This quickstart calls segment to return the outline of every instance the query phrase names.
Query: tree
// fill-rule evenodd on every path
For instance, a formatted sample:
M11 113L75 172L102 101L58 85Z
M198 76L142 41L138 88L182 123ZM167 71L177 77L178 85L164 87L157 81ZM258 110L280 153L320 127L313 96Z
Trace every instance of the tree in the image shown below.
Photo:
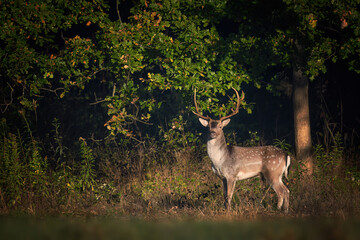
M234 56L241 55L235 59L241 64L246 64L249 73L254 83L260 85L261 79L271 76L266 87L272 91L282 89L279 85L292 78L295 143L297 157L304 163L306 169L311 173L313 168L311 135L308 93L309 81L314 81L319 74L326 72L326 64L328 60L336 61L340 58L348 60L351 69L358 71L358 63L359 43L354 43L359 36L359 14L357 10L358 2L352 1L309 1L305 0L295 1L283 0L269 3L265 1L254 2L242 1L228 1L229 16L239 24L239 32L232 36L233 41L229 45L238 45L237 51L233 52Z
M304 59L304 51L303 46L295 42L295 50L294 55L292 61L292 70L293 92L292 91L293 99L294 125L296 157L301 161L302 161L306 168L309 172L311 174L313 170L312 147L310 121L309 98L309 80L303 71L302 66Z
M318 0L320 1L283 1L286 3L290 13L294 14L297 24L289 28L290 32L288 35L292 41L293 54L292 61L293 83L293 96L294 116L295 138L296 153L299 159L304 162L306 168L310 174L313 170L312 149L310 125L308 94L309 79L314 80L321 72L326 73L326 64L329 59L336 63L338 58L344 58L344 55L340 52L344 51L344 45L347 46L346 52L359 53L359 43L350 46L349 42L354 43L354 38L358 38L359 34L358 30L359 14L356 6L360 3L355 1L344 1L340 2L336 1L331 2ZM348 27L350 21L351 33L345 38L341 38L345 27ZM356 61L349 61L350 67L355 70L354 65Z

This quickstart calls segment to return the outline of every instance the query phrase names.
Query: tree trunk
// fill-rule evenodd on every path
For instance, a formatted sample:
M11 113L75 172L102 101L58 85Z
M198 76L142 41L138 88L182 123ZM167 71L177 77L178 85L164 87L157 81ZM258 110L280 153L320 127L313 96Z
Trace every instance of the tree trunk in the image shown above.
M294 45L296 46L297 54L294 56L292 65L293 77L293 100L294 122L295 141L296 155L297 159L301 161L304 165L305 169L308 174L312 174L313 170L312 142L311 139L310 118L309 109L309 103L308 92L309 80L302 70L303 63L303 47L297 43Z

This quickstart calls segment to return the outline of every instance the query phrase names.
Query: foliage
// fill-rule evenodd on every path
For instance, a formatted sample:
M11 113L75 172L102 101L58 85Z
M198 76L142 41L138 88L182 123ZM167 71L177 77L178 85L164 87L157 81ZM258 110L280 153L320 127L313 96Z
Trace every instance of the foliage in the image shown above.
M260 142L261 140L259 135L258 137L258 132L254 131L256 132L249 131L249 135L250 137L249 139L245 141L245 146L252 147L256 146L260 146L261 145Z
M219 13L223 12L224 1L216 1L199 3L192 1L162 1L158 3L143 1L132 9L132 16L129 23L115 22L103 28L104 33L101 42L107 46L105 49L109 71L113 73L116 80L116 91L109 100L108 113L112 118L105 124L113 134L121 133L129 137L137 136L130 126L136 122L142 123L152 121L154 115L165 113L163 108L166 100L175 102L171 96L175 96L183 101L183 105L178 106L168 103L166 107L170 109L167 114L176 113L171 109L176 107L182 110L190 110L191 102L189 97L195 88L199 89L199 105L202 110L207 109L218 115L224 114L232 105L218 107L214 105L219 101L215 96L219 93L223 94L233 86L239 89L241 84L247 77L244 73L239 75L243 70L228 56L223 56L223 50L218 44L220 40L214 24L217 18L209 19L208 9L212 9ZM204 104L201 95L211 100ZM211 91L203 91L211 88ZM159 125L166 125L160 122Z
M49 195L49 176L47 172L48 168L47 159L42 157L40 151L37 141L31 138L28 140L21 135L19 131L17 135L5 130L2 135L1 144L1 172L0 185L2 198L6 207L10 207L10 208L19 206L25 201L29 201L30 206L35 203L35 199L45 197ZM2 122L3 128L6 128L6 123L4 118Z
M1 32L1 67L6 81L2 83L2 94L5 100L3 107L4 112L11 104L18 110L24 107L36 111L41 103L39 99L48 91L62 98L73 89L87 90L92 87L90 82L97 82L100 91L94 90L95 101L109 117L104 124L112 135L120 135L141 142L147 134L158 135L158 126L167 130L167 119L187 117L184 113L193 110L192 95L194 89L198 89L198 99L200 111L219 116L224 115L234 107L234 94L230 95L230 104L225 104L224 97L233 86L239 91L245 83L252 83L259 88L265 83L268 90L277 93L285 81L294 55L294 45L299 44L305 48L305 61L302 66L309 77L314 79L321 72L326 72L326 60L346 59L355 71L358 63L354 57L359 49L357 42L358 32L356 2L334 3L319 1L276 1L270 4L265 1L254 2L242 1L214 1L168 0L154 1L142 0L132 5L129 18L124 20L117 10L118 19L112 19L105 13L108 8L104 1L62 1L58 2L33 0L26 2L8 2L3 5L1 16L5 25ZM238 30L225 37L218 25L226 18L241 24ZM333 32L347 35L344 40L333 36ZM250 106L242 102L242 107L251 113ZM263 13L258 15L260 8Z
M190 146L194 149L197 144L200 144L199 138L201 135L201 133L193 133L187 129L186 130L186 126L189 124L184 119L182 115L181 115L177 118L172 119L170 123L169 122L168 130L163 130L165 129L160 128L160 135L162 135L163 139L166 143L165 142L166 146L170 146L174 149L176 150L180 150Z
M351 70L360 71L357 67L358 63L356 59L359 51L359 44L354 42L358 37L359 15L357 7L360 1L309 1L305 0L297 1L263 1L254 2L242 1L228 1L229 16L240 24L238 33L230 35L227 41L233 56L241 64L245 65L253 83L260 88L263 84L269 90L275 93L287 91L283 87L291 77L291 68L294 63L294 59L300 55L297 51L298 46L302 49L303 59L298 63L300 68L312 81L327 71L326 67L329 61L346 60Z
M222 1L200 2L167 0L158 2L141 1L132 8L129 22L124 22L120 19L112 22L104 15L105 4L101 1L92 3L81 1L77 3L63 2L58 3L33 1L25 6L7 4L5 8L13 8L12 14L1 12L7 23L2 34L2 39L6 40L3 51L4 65L21 57L10 49L16 38L21 39L23 46L28 48L31 54L26 55L33 60L23 59L26 64L13 72L7 72L8 82L4 86L11 101L15 95L23 106L35 110L38 106L37 96L46 89L55 93L61 98L74 87L84 89L92 79L98 80L101 73L106 73L106 80L102 81L109 91L104 97L110 119L105 125L113 135L118 133L134 139L142 136L137 130L141 124L150 122L157 115L167 110L162 108L166 96L170 97L175 94L184 100L184 104L179 106L180 109L189 110L190 103L189 98L194 88L199 89L199 105L202 110L210 106L211 112L223 116L233 105L216 106L219 100L215 97L219 92L223 95L232 87L239 89L243 81L249 81L243 69L224 51L215 25L225 11L226 2ZM63 31L72 31L72 27L78 25L89 29L96 24L95 39L78 35L57 37ZM11 15L23 11L23 7L27 9L24 17L29 19L21 24L19 20L10 23ZM18 96L18 90L20 86L30 90L28 95ZM45 40L50 49L49 52L38 51L36 47L45 45ZM11 25L23 33L19 36L13 34L16 30L10 33ZM202 96L214 101L203 102ZM22 47L17 47L18 52L23 51ZM97 5L95 9L91 8L92 4ZM39 39L34 42L26 39ZM10 51L14 55L5 55ZM39 16L38 20L31 18ZM53 22L50 16L55 16Z
M289 155L291 154L291 150L292 146L284 140L276 139L274 141L274 146L278 147L285 151Z
M335 62L340 58L345 59L349 57L346 53L348 53L354 57L358 54L359 48L359 44L355 44L350 46L358 36L359 32L359 27L358 22L359 20L357 7L360 1L331 2L323 1L301 1L297 3L290 1L284 1L289 8L295 13L299 23L297 30L300 36L299 37L305 36L305 44L308 46L306 50L308 55L306 67L308 75L313 79L321 72L326 72L325 62L330 59ZM350 69L358 71L355 66L357 63L353 59L349 61ZM334 37L334 34L345 34L345 38Z
M48 187L49 183L48 174L45 172L49 169L48 168L47 158L41 156L39 147L37 145L36 141L33 141L32 144L33 146L29 149L32 149L32 153L31 157L29 161L29 171L30 175L29 178L31 182L32 187L35 188L33 191L38 193L42 195L40 196L48 195Z
M358 198L358 194L359 186L356 177L352 177L358 175L358 170L350 169L344 165L345 160L345 156L341 134L335 133L335 143L328 149L318 143L314 148L315 163L316 165L314 174L310 176L304 172L304 167L295 159L292 160L291 167L291 172L289 182L293 197L292 202L297 205L297 209L303 213L312 215L319 212L323 212L324 216L332 216L336 215L343 218L347 215L352 215L351 211L356 211L357 207L353 201Z
M81 154L82 159L80 167L79 186L82 191L89 190L94 190L95 177L94 162L94 158L92 152L92 151L87 144L85 140L86 139L81 138L80 140Z
M196 179L190 178L186 178L181 174L174 172L168 175L164 175L157 173L151 178L144 181L143 185L140 190L141 192L141 196L145 201L149 201L156 205L160 201L171 201L171 204L181 204L181 201L191 200L192 194L197 194L193 191L199 192L198 191L200 184Z
M0 52L0 64L3 78L2 85L2 95L7 97L6 108L11 104L15 104L19 107L22 106L34 110L38 107L37 100L44 90L49 89L50 91L67 90L69 85L71 84L69 79L57 79L54 70L55 66L61 68L65 71L63 65L68 64L56 57L63 42L60 36L64 37L64 32L68 31L74 26L78 24L82 25L86 23L89 25L94 22L98 22L103 15L104 3L100 0L92 3L87 1L46 1L32 0L30 1L8 1L2 2L0 14L0 18L3 25L0 32L1 49ZM65 41L67 45L73 45L77 44L78 36ZM72 70L73 74L81 70L73 68ZM69 51L67 56L70 58L73 53ZM81 86L82 81L75 84ZM59 86L60 82L64 86ZM67 62L71 65L71 61Z
M338 185L336 187L342 188L342 190L348 188L342 184L348 184L348 182L344 183L342 181L347 181L351 182L355 186L359 186L359 172L355 167L350 165L348 166L344 164L344 160L345 152L343 140L341 135L338 131L334 137L334 143L329 149L325 149L323 145L317 144L314 148L314 153L316 157L317 170L316 177L318 177L320 181L331 181Z
M64 146L63 139L63 137L60 130L60 123L58 119L56 118L54 118L52 123L53 129L52 131L54 143L50 145L53 152L53 154L56 159L56 164L59 165L63 162L66 157L66 151L68 150L66 146Z
M1 168L0 181L0 196L2 208L8 211L15 209L25 209L31 214L36 214L37 210L47 209L54 201L56 206L65 206L75 199L79 197L80 192L93 191L95 186L94 160L91 149L87 146L85 141L81 141L81 156L83 160L80 165L79 174L74 171L74 167L65 162L58 163L55 171L48 163L48 156L43 156L42 151L37 140L35 140L29 130L22 133L19 130L17 135L13 134L7 127L5 119L2 119L2 125L1 144L1 151L0 164ZM55 152L50 158L58 158L58 152ZM55 141L58 136L54 134ZM106 192L104 189L103 193L105 196Z
M19 141L16 135L10 133L7 137L4 133L1 140L1 169L1 191L2 197L6 203L10 206L14 206L21 202L22 198L22 192L24 181L26 176L24 166L21 160L21 146Z
M328 151L325 150L323 146L319 144L314 147L314 153L316 157L316 161L318 165L318 169L322 171L323 174L328 175L333 175L339 171L341 166L342 160L343 154L344 156L344 151L342 142L342 138L340 133L336 133L335 135L334 144Z
M27 132L21 135L11 134L8 129L2 136L0 187L1 187L0 209L10 212L15 209L33 214L40 212L62 214L74 214L86 212L90 214L136 214L155 217L162 213L173 214L183 211L185 216L189 213L203 217L220 216L224 213L221 182L211 171L210 162L204 150L190 147L195 143L188 143L185 149L172 143L146 142L143 146L143 152L122 146L115 146L108 143L99 146L93 150L84 139L80 139L80 150L77 155L82 159L81 163L72 165L70 161L64 161L53 170L42 155L43 150L33 143ZM339 162L344 156L340 135L337 133L336 144L328 152L320 147L316 148L318 171L309 180L302 172L301 162L292 159L291 170L287 184L291 192L291 215L308 214L316 216L333 216L339 211L348 216L350 211L359 212L358 201L360 193L356 179L358 171L340 167L344 161ZM275 214L276 194L261 183L259 178L238 182L234 196L234 208L233 217L253 218ZM100 163L110 163L94 172L96 166L94 160L99 158ZM56 159L58 155L54 154L47 157ZM285 141L279 141L282 145L286 146ZM7 129L4 121L2 128ZM333 209L333 213L329 213L329 209Z

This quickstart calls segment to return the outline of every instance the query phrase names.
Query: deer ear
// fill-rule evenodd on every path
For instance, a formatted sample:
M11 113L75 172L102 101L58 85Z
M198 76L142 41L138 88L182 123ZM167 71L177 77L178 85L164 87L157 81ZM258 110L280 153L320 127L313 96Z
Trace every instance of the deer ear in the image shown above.
M207 127L209 122L207 120L200 118L199 119L200 123L205 127Z
M228 125L231 119L229 118L230 119L223 120L222 123L222 127L224 127Z

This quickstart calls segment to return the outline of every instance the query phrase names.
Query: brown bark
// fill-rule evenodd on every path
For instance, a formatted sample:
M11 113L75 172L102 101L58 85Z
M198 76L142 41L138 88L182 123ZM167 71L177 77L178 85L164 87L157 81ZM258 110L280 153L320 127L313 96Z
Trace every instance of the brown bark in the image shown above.
M301 161L304 165L305 169L308 174L312 174L314 165L313 166L312 146L311 133L310 122L309 105L308 90L309 84L309 80L302 70L301 68L303 61L303 50L301 45L296 44L297 53L294 57L293 62L293 100L294 122L295 141L296 155L297 159Z

